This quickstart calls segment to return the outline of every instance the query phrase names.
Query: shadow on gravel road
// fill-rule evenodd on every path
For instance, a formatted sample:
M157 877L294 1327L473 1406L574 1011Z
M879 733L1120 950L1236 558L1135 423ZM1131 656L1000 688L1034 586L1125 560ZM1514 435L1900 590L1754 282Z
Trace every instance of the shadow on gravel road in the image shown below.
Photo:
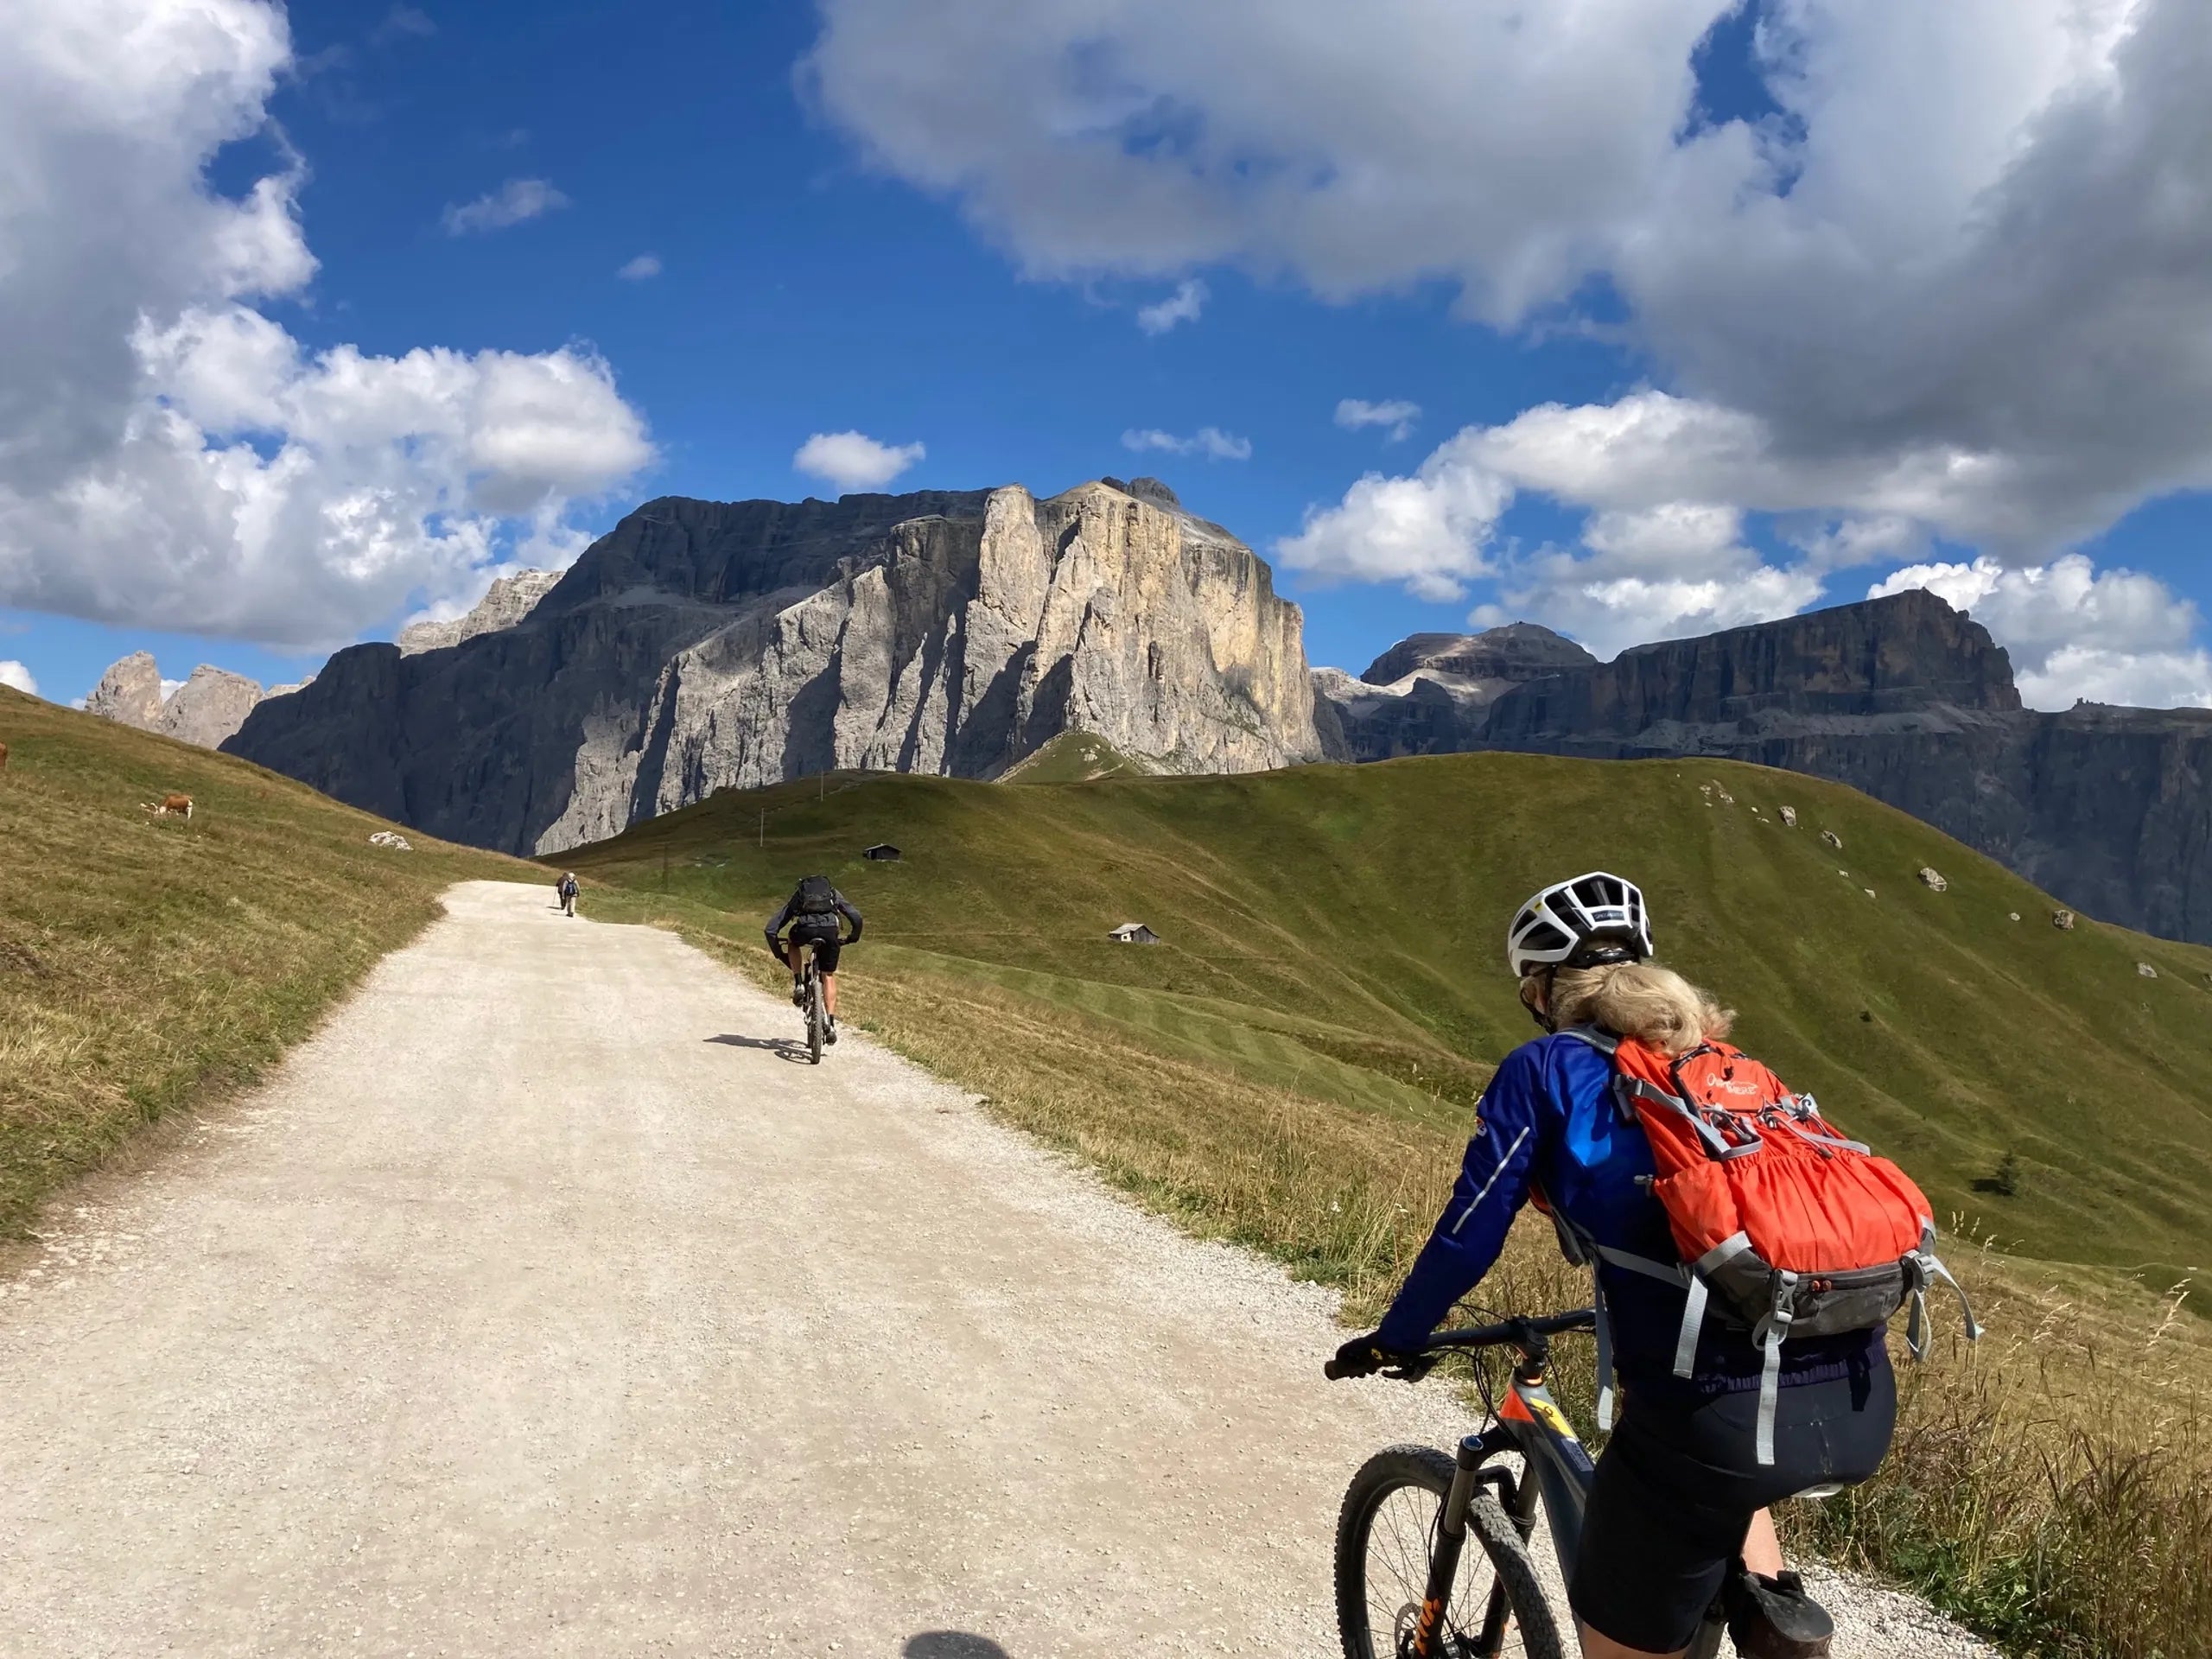
M920 1633L908 1639L901 1649L903 1659L1011 1659L1005 1649L993 1640L968 1632L941 1630Z
M809 1059L805 1045L795 1039L779 1038L766 1038L726 1033L702 1039L709 1043L771 1052L785 1060L803 1063Z

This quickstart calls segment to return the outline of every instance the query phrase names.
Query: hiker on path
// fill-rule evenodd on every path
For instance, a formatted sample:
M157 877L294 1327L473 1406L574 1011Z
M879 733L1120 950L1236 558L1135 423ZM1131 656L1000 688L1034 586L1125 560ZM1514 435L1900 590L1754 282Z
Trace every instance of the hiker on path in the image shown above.
M575 913L575 903L579 889L578 883L573 872L565 872L556 887L559 906L564 914L572 918Z

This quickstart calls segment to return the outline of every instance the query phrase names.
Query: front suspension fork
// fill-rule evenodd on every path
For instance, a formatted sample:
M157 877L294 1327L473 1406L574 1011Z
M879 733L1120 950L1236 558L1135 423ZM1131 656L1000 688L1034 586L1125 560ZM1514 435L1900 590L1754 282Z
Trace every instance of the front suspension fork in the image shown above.
M1440 1514L1437 1541L1410 1651L1412 1659L1442 1659L1441 1640L1446 1611L1466 1541L1467 1515L1478 1489L1485 1485L1497 1487L1502 1503L1525 1538L1533 1525L1536 1491L1535 1482L1516 1483L1508 1471L1488 1464L1500 1448L1487 1434L1465 1438L1458 1447L1454 1477ZM1496 1656L1500 1650L1510 1613L1502 1578L1491 1586L1480 1633L1472 1649L1461 1649L1462 1655Z

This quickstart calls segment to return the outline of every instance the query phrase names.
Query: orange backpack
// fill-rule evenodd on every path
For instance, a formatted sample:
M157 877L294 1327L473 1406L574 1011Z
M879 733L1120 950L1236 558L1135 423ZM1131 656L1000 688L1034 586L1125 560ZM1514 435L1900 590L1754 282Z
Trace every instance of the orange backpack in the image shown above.
M1676 1376L1690 1376L1699 1332L1716 1297L1720 1315L1748 1326L1764 1351L1758 1435L1759 1461L1772 1463L1772 1425L1783 1340L1879 1327L1910 1300L1908 1344L1916 1359L1924 1351L1925 1290L1939 1279L1966 1298L1934 1251L1936 1232L1928 1200L1901 1168L1831 1128L1811 1096L1793 1094L1767 1066L1725 1043L1707 1042L1675 1059L1639 1041L1581 1027L1563 1033L1609 1055L1619 1109L1642 1124L1656 1164L1649 1189L1666 1211L1681 1263L1662 1263L1578 1239L1586 1256L1684 1285L1688 1298L1673 1366ZM1611 1426L1611 1352L1600 1293L1601 1426ZM1966 1314L1968 1339L1980 1338L1969 1308Z

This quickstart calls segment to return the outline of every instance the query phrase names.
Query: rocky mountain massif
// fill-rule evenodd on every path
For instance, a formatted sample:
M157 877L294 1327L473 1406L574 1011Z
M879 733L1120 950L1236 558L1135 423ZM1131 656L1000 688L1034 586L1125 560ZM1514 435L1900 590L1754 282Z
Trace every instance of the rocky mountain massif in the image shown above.
M86 711L119 722L208 748L217 748L238 730L252 709L268 698L285 696L300 689L295 684L266 690L257 681L209 664L200 664L184 683L167 691L155 658L141 651L111 664L86 702Z
M1358 679L1332 667L1314 670L1316 691L1336 712L1346 753L1359 760L1385 760L1396 755L1452 752L1479 747L1487 708L1499 695L1527 681L1597 664L1598 659L1580 645L1536 624L1514 623L1475 636L1427 633L1411 635L1379 657Z
M416 621L402 629L394 642L404 656L451 647L479 635L511 626L521 621L562 579L559 571L526 569L494 579L484 597L466 614L451 620Z
M1225 530L1189 514L1157 480L1100 480L1041 501L1022 488L721 504L666 497L632 512L514 623L423 652L371 644L338 652L309 688L255 710L226 747L361 806L451 839L526 854L592 841L727 786L751 786L834 768L875 768L993 778L1065 730L1083 729L1160 770L1223 772L1264 769L1324 758L1333 748L1333 716L1318 728L1298 607L1275 597L1267 566Z
M141 651L111 664L85 702L87 712L209 748L219 748L241 728L248 715L265 699L293 694L315 677L266 689L249 677L208 664L200 664L184 683L166 690L155 657ZM442 648L518 622L559 580L560 572L524 569L495 580L483 600L465 615L453 620L416 622L402 630L395 644L406 655Z
M1346 677L1323 670L1316 687L1333 705L1351 750L1363 757L1484 748L1605 758L1719 755L1812 773L1855 786L1960 838L2089 913L2160 935L2212 943L2212 710L2158 711L2083 704L2056 715L2023 709L2006 656L1980 626L1931 594L1916 591L1751 627L1632 649L1613 661L1531 675L1480 702L1456 700L1448 712L1419 684L1395 696L1345 690ZM1421 635L1398 650L1416 664L1466 658L1501 631L1450 645ZM1370 679L1401 664L1394 652L1370 670ZM1424 722L1402 711L1426 706L1437 716Z

